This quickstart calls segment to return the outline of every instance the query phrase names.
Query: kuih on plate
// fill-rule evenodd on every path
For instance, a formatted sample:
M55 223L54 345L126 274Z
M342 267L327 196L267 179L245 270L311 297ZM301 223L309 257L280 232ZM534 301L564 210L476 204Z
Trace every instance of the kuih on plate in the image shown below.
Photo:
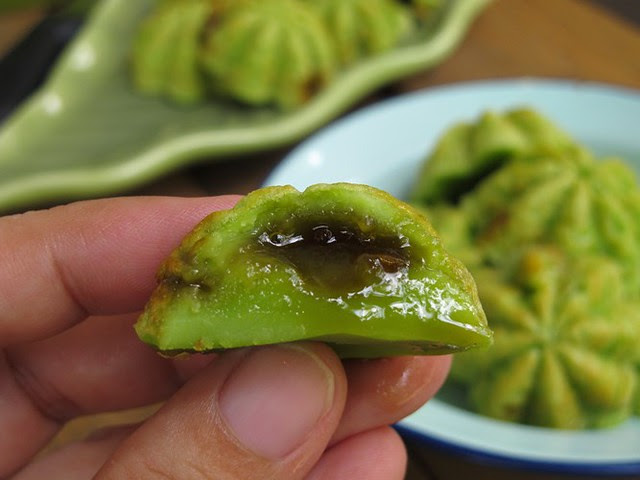
M0 126L0 212L18 209L37 203L99 196L133 188L180 166L203 160L209 161L272 148L294 142L338 115L365 95L382 85L406 75L426 69L444 59L462 39L470 23L482 10L489 0L449 0L437 15L402 45L363 60L344 70L326 87L300 108L285 112L273 107L249 107L214 95L195 105L184 106L164 98L141 94L133 85L131 58L134 39L144 19L155 4L155 0L100 0L78 35L62 54L45 83ZM171 80L177 89L194 80L188 67L175 65L177 78ZM178 49L191 41L188 37L172 44Z

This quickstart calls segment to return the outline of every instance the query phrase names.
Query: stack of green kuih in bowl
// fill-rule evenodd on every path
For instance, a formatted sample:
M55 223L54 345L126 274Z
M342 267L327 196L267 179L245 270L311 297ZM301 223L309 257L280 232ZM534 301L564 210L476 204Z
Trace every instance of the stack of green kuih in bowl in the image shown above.
M473 124L460 124L447 131L427 160L412 193L412 200L424 208L450 250L465 262L477 280L480 298L495 336L495 343L489 350L461 354L454 361L451 381L464 387L467 405L475 411L499 419L555 428L596 428L614 425L640 412L640 191L633 171L617 158L598 159L538 113L523 108L500 114L487 112Z

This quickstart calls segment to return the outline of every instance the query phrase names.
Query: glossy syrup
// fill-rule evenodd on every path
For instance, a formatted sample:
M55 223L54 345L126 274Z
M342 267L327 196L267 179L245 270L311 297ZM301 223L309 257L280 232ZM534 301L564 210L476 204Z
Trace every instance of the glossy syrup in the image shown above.
M265 231L258 236L258 249L267 254L293 266L304 282L311 286L318 286L331 293L341 295L358 291L371 284L377 282L386 275L407 271L410 262L409 245L406 239L400 236L386 236L364 233L356 227L317 222L306 225L292 233L285 233L274 231Z

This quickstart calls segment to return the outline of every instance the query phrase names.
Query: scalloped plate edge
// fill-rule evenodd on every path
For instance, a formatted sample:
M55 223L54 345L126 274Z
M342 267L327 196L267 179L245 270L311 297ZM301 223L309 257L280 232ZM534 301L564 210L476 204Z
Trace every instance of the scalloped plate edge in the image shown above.
M386 83L434 65L450 54L463 38L469 25L491 0L454 0L444 18L424 44L410 45L373 58L351 68L306 106L276 122L247 129L238 128L213 131L204 130L150 145L148 150L143 154L99 167L82 166L62 171L48 171L0 183L0 212L39 202L97 196L136 187L179 166L190 164L205 156L210 159L282 146L303 137L341 113L367 93ZM103 16L111 14L118 2L126 0L109 0L98 6L87 25L62 55L61 59L55 66L49 81L9 118L0 130L0 144L31 110L42 108L42 102L48 92L56 89L57 82L64 81L65 66L74 58L75 53L92 35L92 24L105 20Z

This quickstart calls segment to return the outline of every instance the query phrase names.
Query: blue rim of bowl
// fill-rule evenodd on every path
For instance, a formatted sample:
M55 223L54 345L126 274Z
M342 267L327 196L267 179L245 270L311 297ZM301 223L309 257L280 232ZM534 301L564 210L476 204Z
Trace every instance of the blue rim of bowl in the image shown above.
M557 461L534 460L485 452L481 450L464 446L435 437L401 425L397 424L393 426L403 437L415 440L422 445L429 446L439 450L449 452L466 458L477 463L500 467L538 472L596 476L619 476L640 475L640 462L590 463L561 462Z
M527 471L562 474L583 475L592 477L633 476L640 476L640 461L604 462L582 462L547 460L538 460L525 457L488 452L475 448L458 444L397 423L394 427L404 438L415 440L419 444L460 456L473 462L490 466ZM390 103L409 101L413 98L427 94L440 95L478 87L485 88L515 85L528 86L540 86L544 88L585 89L610 95L626 97L630 95L637 98L640 91L628 87L587 80L577 80L537 77L509 78L463 82L427 88L386 100L349 114L320 129L293 149L268 176L262 186L274 185L281 176L282 171L288 169L289 165L310 142L335 130L353 122L373 111L379 111Z

